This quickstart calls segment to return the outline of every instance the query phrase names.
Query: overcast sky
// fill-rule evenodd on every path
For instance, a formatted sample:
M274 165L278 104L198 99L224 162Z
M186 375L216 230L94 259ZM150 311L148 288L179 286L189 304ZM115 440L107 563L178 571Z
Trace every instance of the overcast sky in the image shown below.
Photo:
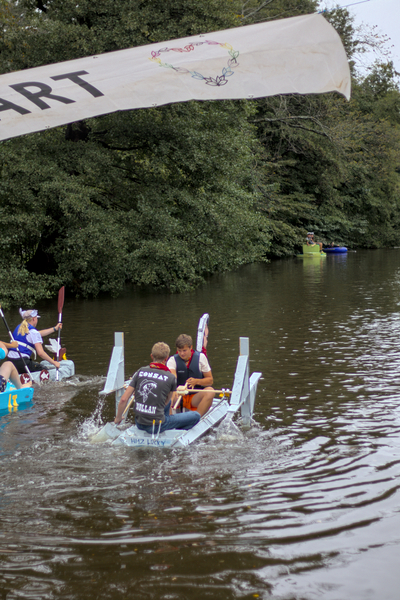
M400 73L400 0L369 0L365 1L355 0L321 0L321 8L333 8L338 5L342 7L346 7L355 18L355 27L364 23L370 26L377 25L377 32L386 34L391 38L387 47L394 46L391 50L391 59L393 60L396 70ZM371 60L373 61L376 56L372 55Z

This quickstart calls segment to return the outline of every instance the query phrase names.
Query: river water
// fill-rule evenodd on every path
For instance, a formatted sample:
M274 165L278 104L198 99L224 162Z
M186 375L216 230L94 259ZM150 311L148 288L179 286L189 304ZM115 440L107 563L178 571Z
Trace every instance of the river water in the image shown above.
M65 300L63 342L76 365L77 376L69 382L51 383L37 389L32 407L0 416L0 599L174 599L395 600L399 597L400 523L400 385L398 380L400 319L400 249L355 252L323 259L292 259L245 267L236 272L212 278L193 294L171 295L129 291L120 299ZM185 450L133 449L90 444L88 435L113 416L114 399L99 400L112 346L114 331L125 331L127 377L147 361L154 341L172 343L180 332L195 334L198 319L204 311L211 314L208 352L216 387L231 387L237 358L239 336L250 337L251 371L262 371L255 408L255 424L249 432L216 430ZM57 300L40 305L42 328L56 324ZM16 310L5 314L12 326L18 323Z

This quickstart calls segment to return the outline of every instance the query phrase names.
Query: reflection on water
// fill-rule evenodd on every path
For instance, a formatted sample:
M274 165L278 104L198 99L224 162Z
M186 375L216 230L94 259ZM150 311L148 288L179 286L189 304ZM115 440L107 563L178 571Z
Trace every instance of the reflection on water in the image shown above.
M65 302L63 339L80 375L70 382L48 384L37 391L33 407L0 417L1 528L0 533L0 589L6 599L142 598L173 599L227 598L320 599L329 600L397 599L400 576L398 570L400 526L399 505L400 425L399 341L400 327L400 254L398 250L349 253L306 264L304 260L281 260L265 266L254 265L210 280L201 290L181 296L129 292L124 298ZM252 371L262 371L253 428L245 432L228 423L185 450L133 449L91 445L87 438L92 427L112 418L114 399L99 400L115 331L125 331L127 369L130 373L147 361L151 344L161 339L172 345L179 332L195 333L197 320L203 312L211 313L209 354L217 388L231 386L240 334L250 337ZM40 306L44 328L55 320L57 301ZM9 324L17 324L17 315L8 314Z

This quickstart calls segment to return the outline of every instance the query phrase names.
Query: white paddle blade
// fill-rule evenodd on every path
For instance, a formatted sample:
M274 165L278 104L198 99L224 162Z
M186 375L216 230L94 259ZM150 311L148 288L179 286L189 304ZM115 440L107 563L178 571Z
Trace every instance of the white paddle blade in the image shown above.
M209 319L210 319L209 314L205 313L206 314L203 314L199 321L198 326L196 344L196 350L201 353L204 343L204 339L206 327L208 325Z
M49 339L50 344L45 346L45 347L48 351L53 352L56 356L61 349L61 346L58 340L53 339Z
M91 443L103 443L107 441L116 439L121 433L116 424L110 422L104 426L95 434L90 439Z

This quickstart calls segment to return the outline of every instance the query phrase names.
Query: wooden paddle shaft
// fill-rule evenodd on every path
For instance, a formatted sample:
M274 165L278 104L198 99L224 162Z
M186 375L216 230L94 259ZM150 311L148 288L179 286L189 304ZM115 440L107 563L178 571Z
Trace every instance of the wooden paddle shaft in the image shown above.
M128 411L134 400L134 395L133 393L126 407L123 412L123 413L121 417L121 421L124 418Z

